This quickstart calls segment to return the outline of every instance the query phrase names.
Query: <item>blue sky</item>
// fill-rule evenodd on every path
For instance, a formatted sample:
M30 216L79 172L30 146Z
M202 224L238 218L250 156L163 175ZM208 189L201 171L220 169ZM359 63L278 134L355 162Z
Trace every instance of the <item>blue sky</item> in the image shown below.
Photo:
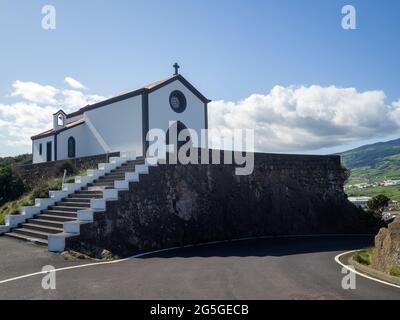
M254 94L268 94L276 86L288 87L317 85L323 87L354 88L359 92L383 90L387 106L400 99L399 62L400 2L391 0L381 1L365 0L361 1L271 0L255 1L224 0L94 1L57 1L53 0L39 1L1 0L0 5L0 103L11 105L18 101L18 95L10 97L14 81L32 82L64 89L66 76L73 77L89 88L86 93L108 96L166 77L172 73L172 64L176 61L180 62L182 74L210 99L230 101L238 103ZM330 152L344 149L371 141L396 137L396 131L357 136L345 143L341 139L336 147L331 144L299 148L294 151ZM47 4L54 5L57 11L57 30L46 31L41 28L41 8ZM341 28L341 8L346 4L352 4L357 9L357 30L345 30ZM3 146L0 155L17 153L26 149Z

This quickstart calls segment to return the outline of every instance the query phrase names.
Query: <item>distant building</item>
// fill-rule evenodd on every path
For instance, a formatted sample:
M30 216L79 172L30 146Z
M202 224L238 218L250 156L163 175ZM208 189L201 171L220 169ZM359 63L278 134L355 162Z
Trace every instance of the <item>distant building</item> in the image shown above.
M385 180L387 181L383 181L382 185L386 187L389 186L395 186L400 185L400 180Z
M372 199L371 197L362 196L360 197L348 197L348 200L357 206L361 207L366 205L368 202L368 201Z
M346 189L353 189L351 188L360 189L365 189L373 187L375 187L378 185L375 183L359 183L361 184L348 185L347 184Z

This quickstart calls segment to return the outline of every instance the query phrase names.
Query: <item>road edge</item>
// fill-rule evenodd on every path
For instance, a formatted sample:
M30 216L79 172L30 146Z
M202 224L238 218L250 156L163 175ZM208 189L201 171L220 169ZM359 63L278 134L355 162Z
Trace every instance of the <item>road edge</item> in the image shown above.
M399 285L386 281L376 278L361 272L362 271L357 270L354 266L350 267L350 266L343 263L340 259L345 256L348 255L355 253L358 250L353 250L351 251L345 252L335 256L334 260L340 265L351 272L356 274L367 279L377 282L382 284L400 289L400 285Z

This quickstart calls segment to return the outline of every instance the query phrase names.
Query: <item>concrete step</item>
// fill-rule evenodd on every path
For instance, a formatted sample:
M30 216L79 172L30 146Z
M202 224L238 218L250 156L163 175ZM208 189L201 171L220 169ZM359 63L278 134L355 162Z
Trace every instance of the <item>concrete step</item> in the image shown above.
M120 165L123 166L136 165L143 164L145 163L144 158L143 159L131 160L128 161Z
M87 189L83 188L81 189L83 190L76 191L74 195L80 195L89 196L87 195L94 196L101 196L104 194L100 191L88 191Z
M124 167L119 167L115 169L110 172L112 174L119 174L129 171L135 171L136 166L122 166Z
M125 163L123 164L118 167L117 166L117 170L119 168L131 167L134 167L140 164L138 163Z
M87 186L82 189L90 191L91 188L96 187L99 189L103 190L105 189L114 188L114 185L110 185L106 186ZM103 195L103 191L101 191L102 193ZM103 198L103 197L104 196L100 197ZM97 189L96 191L98 191Z
M129 160L126 162L124 163L143 163L144 161L144 157L139 157L133 160Z
M98 180L94 183L100 182L104 183L102 182L112 183L117 180L123 180L125 179L125 175L122 177L117 178L113 178L103 177L98 179L100 180Z
M37 216L37 218L41 220L45 220L53 222L59 222L76 221L77 219L77 217L71 217L56 215L48 213L44 213Z
M91 186L88 186L89 191L91 189L97 189L95 190L102 189L100 190L109 189L113 189L114 187L114 183L110 184L95 184Z
M90 200L85 202L79 202L69 201L69 199L67 199L56 203L56 206L59 207L59 206L64 207L83 207L90 208Z
M38 224L30 223L26 223L22 225L22 228L27 228L33 230L39 231L40 232L44 232L50 234L62 233L63 232L63 228L57 227L46 226Z
M84 206L86 207L78 206L71 207L73 206L56 205L58 206L50 206L49 205L48 210L62 212L75 212L75 213L80 210L86 210L91 207L89 206Z
M42 210L43 214L48 214L56 216L67 217L76 217L77 215L77 213L72 211L59 210L55 210L52 209L48 210Z
M74 198L73 195L68 198L63 199L63 201L70 203L72 202L73 203L90 203L91 199L94 199L92 198L83 198L77 197L79 198Z
M127 171L123 171L119 172L116 172L107 174L102 177L106 178L116 178L118 179L125 176L125 172Z
M92 184L105 183L111 183L116 179L112 179L104 180L100 178L98 179L93 181Z
M110 171L111 174L120 173L122 173L128 171L128 170L135 171L136 166L120 166L122 167L115 168L115 169Z
M78 194L74 194L70 196L73 198L78 199L99 199L103 198L103 192L100 192L96 191L96 193L84 194L85 193ZM91 192L89 191L85 190L88 192Z
M13 233L19 234L33 238L47 240L48 238L49 233L45 232L37 231L33 229L25 228L18 228L13 230Z
M58 221L44 220L36 218L32 219L28 219L28 223L32 225L36 225L40 226L49 227L55 228L63 230L63 222Z
M99 186L114 186L114 182L112 181L107 181L103 182L99 181L95 181L94 183L91 183L87 185L88 187Z
M33 242L34 243L47 246L48 244L48 243L47 239L43 239L31 237L20 234L13 232L9 232L11 233L6 233L5 235L10 237L25 241Z

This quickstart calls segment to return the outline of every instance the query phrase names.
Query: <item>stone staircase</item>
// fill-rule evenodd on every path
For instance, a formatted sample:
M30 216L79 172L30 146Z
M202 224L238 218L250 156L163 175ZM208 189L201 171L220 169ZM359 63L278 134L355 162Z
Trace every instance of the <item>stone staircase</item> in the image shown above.
M42 202L51 204L36 214L29 218L29 214L25 214L27 219L21 219L22 214L18 217L17 222L9 223L10 227L4 235L22 240L29 241L37 244L49 246L49 251L61 251L66 237L75 236L79 235L79 225L82 223L90 223L90 219L86 219L87 215L92 216L94 212L100 212L106 209L105 202L118 200L118 190L125 190L129 188L129 182L134 182L139 180L139 174L144 174L148 173L148 165L144 159L127 160L122 163L120 158L116 158L119 159L118 165L114 164L103 164L99 165L99 170L88 170L89 177L76 177L76 184L63 184L63 190L59 191L53 191L53 201L47 201L50 199L37 199L36 201L43 206ZM22 209L22 212L29 213L30 206ZM61 194L66 196L61 197L59 201L54 200ZM83 181L89 181L86 185Z

